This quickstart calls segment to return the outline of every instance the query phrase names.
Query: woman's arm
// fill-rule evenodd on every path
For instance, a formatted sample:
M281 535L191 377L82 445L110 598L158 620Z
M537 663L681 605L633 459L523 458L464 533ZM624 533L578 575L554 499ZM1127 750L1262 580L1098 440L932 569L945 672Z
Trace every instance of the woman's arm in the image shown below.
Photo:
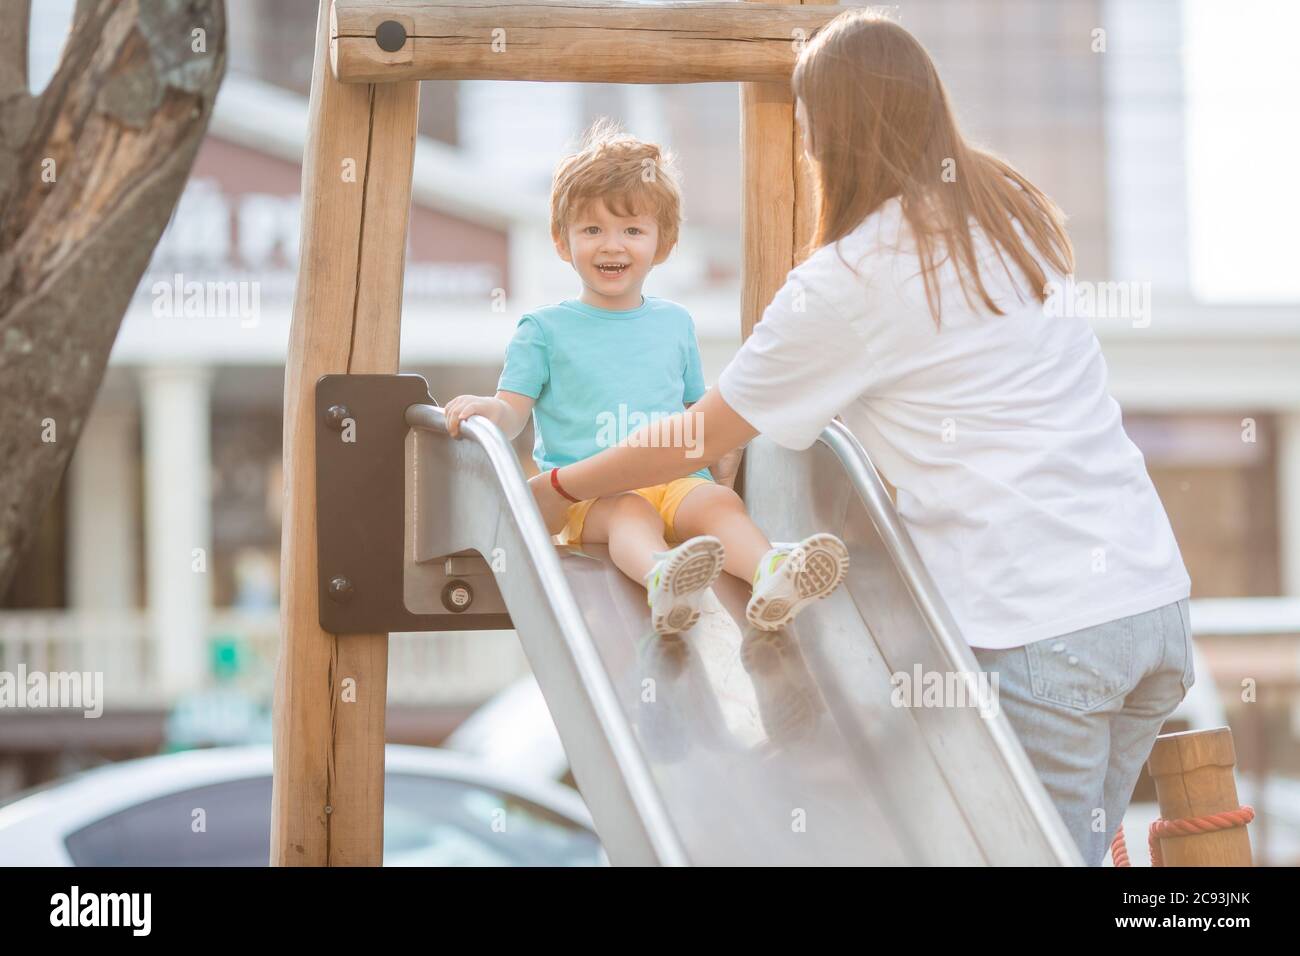
M855 273L833 256L814 253L791 272L757 325L709 391L687 411L649 425L629 435L621 445L558 470L560 486L578 501L665 483L716 463L727 453L747 443L760 431L783 447L798 451L810 448L833 417L859 398L878 376L868 343L865 316L870 296ZM569 501L552 487L549 471L530 480L542 516L553 533L563 526ZM851 315L843 314L834 302L850 302ZM734 406L722 398L724 388Z
M742 447L758 432L725 402L716 386L686 411L651 423L628 435L623 443L582 461L561 468L557 476L564 490L579 500L602 497L629 490L665 483L716 463L732 450ZM551 487L550 472L533 477L530 484L549 530L558 531L570 502Z
M738 471L744 448L741 446L724 453L718 461L707 465L716 483L732 488ZM685 408L689 409L698 403L698 401L685 403Z
M628 435L621 445L561 469L558 478L567 492L582 500L664 483L714 464L728 452L745 444L758 433L727 404L715 387L687 411L654 422Z

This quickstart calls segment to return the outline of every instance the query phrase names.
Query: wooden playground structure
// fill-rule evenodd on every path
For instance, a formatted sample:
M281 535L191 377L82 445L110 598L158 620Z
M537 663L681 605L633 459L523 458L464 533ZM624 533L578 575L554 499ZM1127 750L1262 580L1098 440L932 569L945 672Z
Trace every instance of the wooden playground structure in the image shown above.
M275 683L272 865L377 865L382 864L387 633L337 635L320 626L317 556L316 382L325 375L397 373L404 265L420 80L492 79L632 83L736 82L740 85L743 221L741 335L747 335L784 282L812 231L812 185L804 165L789 80L801 44L847 7L819 3L679 2L648 5L624 0L568 0L562 5L535 3L321 0L303 169L301 255L286 370L280 652ZM1227 729L1161 739L1151 760L1167 820L1237 809ZM1165 838L1167 863L1250 864L1244 825L1224 831ZM350 161L355 176L340 173Z

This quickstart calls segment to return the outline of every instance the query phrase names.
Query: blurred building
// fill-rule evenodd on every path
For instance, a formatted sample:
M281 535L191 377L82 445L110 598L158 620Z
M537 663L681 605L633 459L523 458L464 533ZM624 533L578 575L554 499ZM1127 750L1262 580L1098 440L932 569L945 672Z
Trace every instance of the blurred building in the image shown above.
M229 0L231 68L184 197L124 322L99 401L37 540L0 608L0 661L26 661L29 669L99 669L105 671L109 706L100 720L50 713L0 714L0 793L91 759L154 751L169 735L165 719L179 701L191 704L216 687L236 687L265 707L276 648L283 369L297 259L300 172L316 10L314 1ZM1150 284L1150 311L1096 320L1117 397L1169 512L1199 599L1300 594L1300 330L1296 304L1201 303L1191 294L1179 1L912 0L897 15L933 52L969 135L1010 159L1060 203L1069 216L1081 280ZM555 257L546 231L551 167L593 118L606 114L677 151L683 163L686 222L678 251L652 276L650 292L683 301L695 316L709 382L739 344L739 98L734 85L625 86L468 82L423 84L403 317L402 369L426 374L435 399L492 391L514 322L527 307L576 294L572 271ZM511 632L394 636L390 650L391 739L434 742L469 709L528 667ZM517 444L526 462L531 440L526 432Z

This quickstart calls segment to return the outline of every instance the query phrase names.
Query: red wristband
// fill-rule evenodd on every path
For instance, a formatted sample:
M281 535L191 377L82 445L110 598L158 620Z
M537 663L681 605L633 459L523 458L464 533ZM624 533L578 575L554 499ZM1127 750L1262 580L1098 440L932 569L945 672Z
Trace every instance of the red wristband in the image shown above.
M554 489L567 499L573 502L577 503L580 499L575 498L562 488L558 479L558 467L554 467L550 473L550 480Z

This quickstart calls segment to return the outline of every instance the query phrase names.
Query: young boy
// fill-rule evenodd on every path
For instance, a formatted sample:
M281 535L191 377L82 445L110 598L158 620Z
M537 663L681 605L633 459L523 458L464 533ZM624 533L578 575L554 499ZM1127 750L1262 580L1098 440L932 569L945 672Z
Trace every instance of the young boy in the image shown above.
M613 123L598 121L588 132L578 152L563 159L555 172L551 202L551 232L557 253L577 271L583 285L579 297L537 309L521 317L509 346L496 397L462 395L444 406L449 434L457 437L462 420L483 414L513 439L533 415L536 436L533 457L542 472L587 458L627 438L628 422L655 421L681 412L703 396L705 390L693 321L681 305L641 294L650 269L667 259L679 236L680 196L671 156L618 130ZM849 566L846 545L831 533L814 534L791 549L775 549L746 513L738 495L703 468L692 475L658 486L571 505L557 544L607 543L612 561L633 580L645 584L654 630L664 636L690 629L700 617L700 597L723 570L754 584L746 619L759 630L780 630L807 604L834 591ZM690 427L670 439L694 448Z

